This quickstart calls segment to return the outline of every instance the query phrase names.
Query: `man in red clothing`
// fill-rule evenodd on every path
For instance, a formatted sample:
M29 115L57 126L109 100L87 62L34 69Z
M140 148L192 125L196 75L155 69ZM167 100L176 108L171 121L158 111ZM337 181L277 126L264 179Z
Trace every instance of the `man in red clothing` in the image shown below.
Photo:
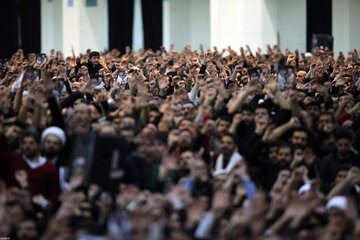
M40 137L36 130L31 130L24 133L22 150L23 154L20 154L12 152L4 152L0 154L0 165L4 165L8 172L7 181L10 186L15 186L25 188L29 188L32 193L37 195L39 194L49 201L54 201L60 193L59 174L58 169L51 163L46 160L46 158L41 156L41 150Z

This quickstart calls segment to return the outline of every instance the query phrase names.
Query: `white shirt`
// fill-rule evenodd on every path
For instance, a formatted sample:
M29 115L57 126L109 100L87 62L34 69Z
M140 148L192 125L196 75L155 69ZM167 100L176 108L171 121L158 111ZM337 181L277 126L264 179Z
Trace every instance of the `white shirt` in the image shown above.
M29 159L24 155L23 156L24 159L31 169L35 169L40 167L43 166L46 162L46 158L41 156L40 155L36 161L33 161Z

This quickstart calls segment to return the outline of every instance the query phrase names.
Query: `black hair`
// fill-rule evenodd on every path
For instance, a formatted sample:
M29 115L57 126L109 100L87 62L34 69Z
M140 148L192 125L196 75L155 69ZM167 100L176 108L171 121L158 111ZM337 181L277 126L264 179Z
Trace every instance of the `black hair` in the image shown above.
M273 116L270 109L266 103L263 103L256 105L254 113L257 109L266 109L267 112L270 118L274 117Z
M149 111L154 111L159 112L159 110L157 106L155 105L150 105L149 107Z
M95 56L100 57L100 56L99 52L95 51L92 51L91 53L90 51L89 58L90 59Z
M308 140L310 135L310 134L308 130L306 128L302 127L296 127L298 128L294 128L291 132L291 134L292 136L294 132L300 132L298 131L305 132L307 134Z
M340 128L336 130L334 136L336 141L343 138L347 139L351 141L352 141L353 135L351 131L345 128Z
M232 122L232 118L228 115L223 114L225 115L221 115L216 119L220 119L220 121L226 121L231 123Z
M293 154L293 150L294 150L290 144L289 142L281 141L278 143L278 149L283 148L289 148L292 154Z
M23 138L28 137L33 137L37 143L40 143L40 139L41 139L39 132L33 127L29 126L31 127L29 127L24 131Z
M320 116L325 115L327 115L331 117L332 123L335 123L336 122L334 114L330 112L326 111L322 112L321 112L319 117L320 119Z
M229 137L232 138L233 141L236 145L237 143L237 141L235 135L232 134L228 132L227 132L223 134L221 138L225 137Z
M184 120L188 121L192 122L193 121L189 118L182 118L179 122L177 126L180 126L181 122L186 121Z
M311 102L306 105L306 109L311 106L316 106L320 109L321 109L320 104L314 101Z

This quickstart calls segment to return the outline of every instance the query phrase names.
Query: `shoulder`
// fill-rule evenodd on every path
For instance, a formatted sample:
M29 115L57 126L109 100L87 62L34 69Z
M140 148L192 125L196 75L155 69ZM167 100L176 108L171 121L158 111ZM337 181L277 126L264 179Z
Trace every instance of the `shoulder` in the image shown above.
M51 172L58 172L58 169L55 165L48 161L46 161L46 162L42 167L48 171Z

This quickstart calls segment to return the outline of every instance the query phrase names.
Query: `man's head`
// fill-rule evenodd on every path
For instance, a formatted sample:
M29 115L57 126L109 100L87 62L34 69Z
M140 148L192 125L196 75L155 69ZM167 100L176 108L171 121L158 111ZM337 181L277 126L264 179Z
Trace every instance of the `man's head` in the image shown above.
M16 233L17 239L22 240L35 240L39 238L39 234L38 229L36 223L33 219L23 219L18 225Z
M130 127L135 128L136 126L136 122L134 118L129 116L124 116L121 120L120 125L120 129L122 129L126 127Z
M303 83L304 79L306 75L306 72L302 70L298 71L296 75L296 79L298 83Z
M270 142L269 144L268 142L267 151L267 158L268 158L270 162L275 163L277 160L278 144L277 142Z
M109 137L112 136L116 136L116 130L114 126L110 123L103 123L105 124L100 124L99 129L98 127L98 132L99 136Z
M224 154L226 156L230 157L234 152L236 149L236 144L235 137L232 135L228 133L225 133L221 138L221 145L220 143L221 153Z
M43 145L43 151L46 156L50 158L52 158L59 154L61 150L64 146L66 141L66 137L64 131L61 129L57 127L53 126L48 128L44 130L41 136L41 141Z
M226 116L222 116L217 119L216 131L217 135L222 136L226 133L227 133L229 128L231 124L231 119L228 117Z
M282 166L286 166L290 165L290 164L292 160L292 150L291 146L287 143L283 142L284 143L279 144L277 155L277 164Z
M320 105L317 103L313 101L309 102L306 106L307 113L308 112L309 112L313 119L317 119L319 117L320 113ZM304 103L306 104L306 98L308 97L305 97Z
M23 131L26 127L26 123L21 120L15 119L13 119L15 120L10 122L6 124L5 125L5 134L8 144L12 145L16 145L21 138L23 133Z
M80 118L78 120L82 122L87 122L89 123L91 119L91 112L87 104L83 103L80 103L75 106L74 107L74 117Z
M329 112L324 112L319 116L317 128L318 130L323 132L327 134L331 134L335 128L336 127L335 123L335 119L333 114Z
M25 156L30 159L36 157L40 152L40 137L36 130L34 129L29 130L25 131L23 139L23 144L22 149Z
M90 52L89 57L90 62L94 65L94 66L99 64L99 60L100 56L99 52L93 51L94 52Z
M256 124L269 124L270 120L271 120L271 116L269 111L265 106L261 105L260 105L255 109L255 115L254 119Z
M301 147L299 148L304 148L306 145L308 141L308 135L307 131L303 128L296 128L298 129L294 129L290 138L290 143L296 148Z
M126 139L129 143L132 142L135 136L135 132L134 128L130 127L125 127L120 130L120 135Z
M192 126L192 121L190 119L184 118L181 120L180 121L178 125L178 129L181 131L187 129L187 130L191 130Z
M342 129L338 129L335 133L335 146L337 150L337 154L340 159L345 158L349 155L351 149L352 143L352 134L349 130L345 128L340 128Z
M339 168L335 178L334 185L338 184L340 182L345 179L349 170L349 167L347 166L343 166Z
M161 113L159 111L157 107L153 106L150 107L149 118L149 123L153 123L153 124L157 125L161 117Z
M90 110L91 122L97 122L101 117L101 107L97 104L94 103L89 105L88 106Z
M254 110L251 106L247 105L244 105L241 110L241 120L248 125L250 125L254 120Z
M189 101L185 103L182 106L182 113L185 117L190 118L194 117L195 111L195 107L193 103Z

